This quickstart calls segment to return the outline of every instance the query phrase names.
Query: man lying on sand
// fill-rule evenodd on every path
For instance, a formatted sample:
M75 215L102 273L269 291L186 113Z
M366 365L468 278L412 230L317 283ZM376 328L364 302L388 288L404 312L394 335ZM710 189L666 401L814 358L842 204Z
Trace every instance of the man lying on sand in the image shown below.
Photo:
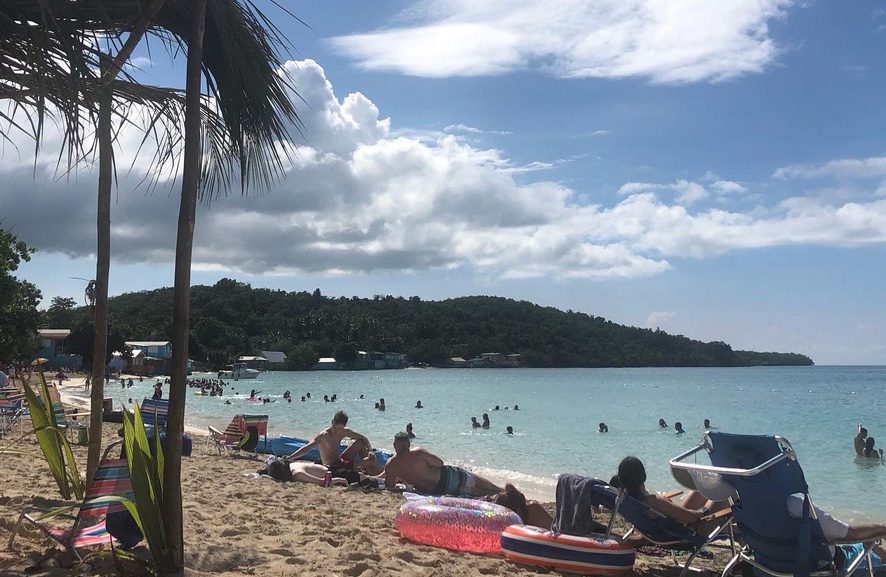
M290 463L282 459L272 461L266 468L258 470L260 474L265 474L279 481L289 481L309 483L313 483L321 485L325 485L325 476L329 469L322 465L302 461ZM347 486L348 482L346 479L339 477L332 477L331 482L331 486Z
M499 494L503 490L490 481L458 467L444 464L442 459L422 448L412 449L409 436L406 432L398 432L394 438L394 446L395 454L388 460L384 469L384 481L387 488L393 488L398 481L411 485L419 492L435 495L451 495L482 496Z
M334 477L347 478L349 482L355 482L360 479L355 470L359 468L370 474L378 474L382 470L375 459L368 438L347 428L348 416L344 411L337 411L332 419L331 426L318 434L315 439L294 452L286 458L291 461L298 459L309 452L312 448L317 447L320 454L320 462L331 470ZM339 455L340 443L345 437L354 441ZM347 476L343 471L350 472Z

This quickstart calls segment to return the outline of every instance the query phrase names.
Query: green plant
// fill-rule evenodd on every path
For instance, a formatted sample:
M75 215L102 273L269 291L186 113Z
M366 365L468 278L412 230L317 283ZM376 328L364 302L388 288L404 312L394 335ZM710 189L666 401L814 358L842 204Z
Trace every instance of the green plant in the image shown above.
M134 500L122 502L138 525L158 566L162 567L168 564L169 555L161 510L163 496L164 453L161 445L159 431L155 430L153 441L154 451L152 452L139 406L135 405L132 415L124 409L123 415L124 447L133 490Z
M58 424L49 399L49 391L42 368L39 372L40 376L41 396L37 395L27 383L23 383L26 397L29 405L32 422L37 439L50 470L57 483L63 498L67 500L72 498L72 494L78 500L82 500L84 493L83 481L80 476L69 442L63 433L58 428Z

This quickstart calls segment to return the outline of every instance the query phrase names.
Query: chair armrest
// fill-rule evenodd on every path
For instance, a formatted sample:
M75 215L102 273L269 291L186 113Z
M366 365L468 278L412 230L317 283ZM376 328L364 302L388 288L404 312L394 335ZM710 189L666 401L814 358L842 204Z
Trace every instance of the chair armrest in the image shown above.
M709 514L705 516L698 519L699 522L706 522L730 516L731 514L731 508L728 507Z
M220 439L223 435L223 433L219 430L212 426L208 426L207 428L210 433L210 437L214 440L216 440Z

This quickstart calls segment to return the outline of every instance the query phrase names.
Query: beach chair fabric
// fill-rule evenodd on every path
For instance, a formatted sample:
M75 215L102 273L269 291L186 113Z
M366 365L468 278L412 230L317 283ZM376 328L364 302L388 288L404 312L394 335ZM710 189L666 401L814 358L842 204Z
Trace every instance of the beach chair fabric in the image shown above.
M156 400L146 397L139 406L145 426L153 427L158 430L165 429L167 424L169 407L169 399L164 399Z
M825 540L821 526L812 513L813 505L802 469L788 441L774 436L745 435L711 432L707 436L708 453L713 466L748 471L761 467L757 473L748 475L721 473L723 480L735 487L739 497L733 508L734 519L746 547L735 556L732 565L741 558L752 563L759 574L803 576L817 574L846 575L864 565L859 558L859 563L839 570L834 566L832 549ZM790 495L799 495L803 500L803 515L799 519L789 515L787 502ZM874 573L885 574L886 569L881 566ZM759 467L776 458L781 458L768 466Z
M41 529L46 535L63 545L82 561L79 549L93 546L110 544L113 538L108 530L106 521L109 515L126 512L125 505L108 497L121 497L130 500L134 500L126 459L108 457L113 450L119 450L122 440L108 446L99 464L94 478L85 491L84 501L79 505L46 510L32 507L22 512L9 540L7 547L11 548L20 526L26 521ZM73 519L72 525L66 529L47 522L51 519L55 521L64 518ZM127 543L114 542L119 546L130 547L142 539L126 539ZM75 510L78 512L74 517L69 513Z
M610 529L616 513L633 526L625 537L633 531L637 531L648 541L655 545L669 550L673 553L680 551L690 554L682 566L681 576L692 569L692 563L700 553L714 541L728 539L732 548L732 535L728 531L730 520L728 514L720 518L717 527L709 534L698 533L693 527L681 523L653 509L648 505L632 497L623 491L597 479L592 488L592 500L594 505L601 506L611 511ZM679 564L675 555L674 562Z
M21 426L21 418L25 412L25 403L23 394L14 389L8 388L0 389L0 438L18 422Z
M227 452L240 452L255 453L261 437L264 437L265 444L267 444L267 437L268 415L241 414L234 416L227 428L223 432L210 426L210 439L220 454Z

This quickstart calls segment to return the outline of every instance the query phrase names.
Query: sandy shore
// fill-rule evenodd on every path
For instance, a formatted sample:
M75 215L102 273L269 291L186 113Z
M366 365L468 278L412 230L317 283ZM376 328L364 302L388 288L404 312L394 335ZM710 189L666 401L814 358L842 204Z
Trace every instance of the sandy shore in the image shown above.
M194 437L194 456L182 460L187 575L232 577L245 575L374 577L388 575L424 577L491 575L551 575L550 571L514 565L503 558L459 553L412 544L401 538L393 525L394 515L403 501L401 496L383 491L368 492L244 477L258 468L259 462L211 454L203 438ZM35 531L17 538L13 551L6 550L7 539L21 509L32 504L58 504L58 493L32 434L17 443L24 455L0 454L0 577L26 575L69 576L73 558ZM679 575L668 556L638 554L635 575ZM726 555L721 553L695 564L718 573L726 563ZM109 566L98 563L87 574L114 575ZM106 443L116 439L118 425L107 424L104 433ZM86 449L73 447L81 472L85 467ZM17 434L0 440L0 447L6 446ZM141 544L136 550L146 554Z

